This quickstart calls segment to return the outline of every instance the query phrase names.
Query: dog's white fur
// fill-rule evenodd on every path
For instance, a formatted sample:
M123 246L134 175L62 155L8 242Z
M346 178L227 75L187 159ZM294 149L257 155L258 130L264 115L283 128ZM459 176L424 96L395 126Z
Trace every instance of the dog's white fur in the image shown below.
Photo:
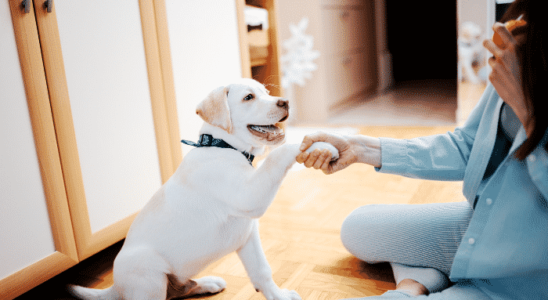
M258 228L258 218L263 215L273 200L282 180L300 152L297 145L283 145L272 150L260 167L255 170L240 151L245 151L257 155L262 153L267 145L281 145L284 140L283 130L264 133L253 132L247 125L268 125L277 123L288 118L287 100L270 96L262 84L250 79L242 79L240 82L216 89L198 105L197 112L205 122L200 132L210 134L215 138L222 139L239 151L214 147L202 147L191 150L174 174L152 198L135 219L120 252L115 259L113 271L114 286L104 290L97 290L71 285L68 292L81 299L168 299L206 293L218 293L226 287L224 279L216 277L192 278L211 263L233 251L237 252L255 288L270 300L291 300L302 299L295 291L282 290L273 281L270 267L262 250ZM247 95L253 95L253 100L245 99Z

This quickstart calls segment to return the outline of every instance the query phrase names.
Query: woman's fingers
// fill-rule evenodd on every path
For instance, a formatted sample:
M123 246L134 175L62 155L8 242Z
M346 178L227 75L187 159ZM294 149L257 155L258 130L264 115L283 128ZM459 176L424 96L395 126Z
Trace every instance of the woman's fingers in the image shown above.
M329 150L325 150L325 149L320 151L321 153L320 155L313 165L314 168L317 169L321 169L321 168L326 161L329 162L331 158L331 155Z
M316 133L305 136L301 145L300 148L301 153L296 158L297 162L305 165L305 167L310 168L321 169L326 174L330 174L343 169L350 164L358 160L350 149L350 145L347 138L344 136L340 136L323 132L318 132ZM339 151L339 157L336 161L332 161L332 153L326 149L321 150L317 149L308 154L306 151L314 142L325 142L334 146ZM341 164L340 161L346 161L346 164Z
M500 36L502 41L502 45L497 46L492 39L488 39L484 40L483 45L485 48L495 56L495 58L500 58L503 54L504 49L511 45L516 45L517 41L504 24L496 22L492 29Z
M496 61L495 57L490 57L488 60L488 64L490 65L491 69L494 69L496 62Z
M331 156L329 153L329 159L324 160L324 161L320 168L325 174L329 174L333 171L331 169L330 171Z
M516 40L515 39L511 33L506 27L505 25L499 22L498 22L494 24L493 29L500 37L502 41L505 46L504 48L511 44L516 44Z
M328 172L330 166L331 160L331 152L325 149L323 150L317 149L309 153L303 152L297 156L297 162L302 163L308 168L320 169L325 172Z
M496 57L500 56L502 51L501 49L496 46L494 42L490 39L485 39L483 43L483 46L492 54Z
M314 142L325 142L328 137L325 133L319 132L317 132L312 134L305 136L300 147L300 151L304 151L310 147Z
M315 149L317 150L312 151L309 156L304 163L304 165L308 168L313 167L316 162L320 156L321 155L321 151L319 149Z
M301 153L297 155L296 159L297 163L301 164L305 162L309 156L309 153L307 152L301 152Z

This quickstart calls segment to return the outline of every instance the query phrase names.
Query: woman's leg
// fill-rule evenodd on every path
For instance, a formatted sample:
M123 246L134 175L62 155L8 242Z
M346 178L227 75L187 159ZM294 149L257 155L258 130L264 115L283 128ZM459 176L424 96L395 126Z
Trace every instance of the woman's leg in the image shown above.
M497 297L493 298L484 293L477 285L472 282L467 283L463 282L460 282L440 292L427 295L421 295L416 297L412 297L405 293L400 292L396 290L392 290L382 295L359 298L345 299L348 300L406 300L410 299L419 300L491 300L509 300L514 298L503 297L501 298ZM535 299L534 297L529 299Z
M347 217L341 228L341 239L347 250L360 259L369 263L390 262L393 268L397 284L406 279L412 279L426 287L431 294L447 287L448 277L455 253L466 230L473 211L467 202L454 202L417 205L370 205L358 208Z

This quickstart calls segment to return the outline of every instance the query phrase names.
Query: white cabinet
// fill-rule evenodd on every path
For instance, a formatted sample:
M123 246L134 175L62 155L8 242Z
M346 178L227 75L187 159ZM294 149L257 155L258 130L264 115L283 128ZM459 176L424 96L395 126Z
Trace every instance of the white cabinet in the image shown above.
M0 38L3 42L0 49L0 67L2 71L0 81L0 141L0 199L1 203L0 216L1 228L10 230L0 230L0 277L6 276L55 252L53 236L51 231L45 196L29 113L25 92L9 10L8 3L4 1L0 10Z
M32 11L27 14L20 12L19 1L5 1L0 1L0 92L0 285L0 298L9 299L46 280L77 263L78 259L65 191L48 94L35 20ZM28 36L27 40L19 39L22 35ZM13 23L10 13L10 5L13 12Z
M53 115L55 122L63 171L73 223L79 257L83 259L122 239L135 215L174 170L171 154L167 121L163 95L162 81L152 80L156 76L161 76L159 62L157 55L157 41L150 33L156 30L151 1L114 2L106 0L87 2L64 0L55 1L51 13L41 7L42 0L35 0L36 14Z
M56 0L55 7L62 60L54 63L56 68L64 67L66 77L67 99L51 99L61 104L53 107L55 116L62 114L64 119L72 119L77 148L72 157L78 157L92 235L139 211L161 185L161 177L155 135L139 6L137 1L110 1L106 0L89 2ZM54 85L61 79L56 69L46 71L54 73ZM42 38L54 45L57 34ZM45 13L43 22L47 22L53 15ZM53 45L44 51L53 50Z
M0 50L0 169L0 299L12 298L69 268L73 265L124 238L134 217L163 182L169 178L181 160L176 121L168 111L174 104L167 101L161 62L155 12L152 0L130 1L88 1L56 0L50 12L45 9L43 0L28 1L29 11L25 13L20 0L2 0L0 10L1 39Z

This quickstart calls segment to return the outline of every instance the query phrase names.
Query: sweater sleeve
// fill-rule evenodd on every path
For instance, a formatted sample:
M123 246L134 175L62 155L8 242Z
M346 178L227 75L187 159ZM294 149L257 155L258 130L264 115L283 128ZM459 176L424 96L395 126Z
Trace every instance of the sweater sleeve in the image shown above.
M410 139L381 138L381 155L382 167L376 170L382 173L396 174L408 177L424 179L454 181L463 179L465 171L475 139L480 122L484 114L494 112L486 112L485 108L488 102L494 97L498 97L493 86L489 85L476 106L463 126L457 127L453 132Z

